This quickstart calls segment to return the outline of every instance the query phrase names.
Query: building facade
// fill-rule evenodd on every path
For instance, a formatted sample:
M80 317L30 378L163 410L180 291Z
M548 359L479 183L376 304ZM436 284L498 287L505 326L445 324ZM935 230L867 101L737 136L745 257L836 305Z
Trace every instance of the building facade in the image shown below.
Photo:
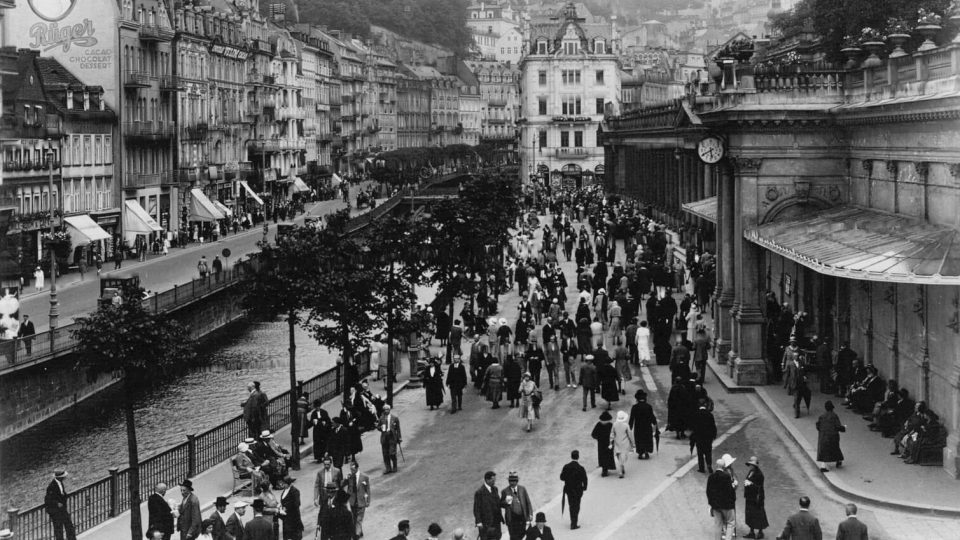
M603 148L598 144L596 133L608 106L615 107L620 97L619 43L614 39L615 33L611 25L588 23L577 15L577 11L571 2L563 11L560 19L546 23L533 24L528 42L529 52L520 62L521 78L521 169L529 174L549 175L549 181L559 183L565 178L577 185L603 172Z

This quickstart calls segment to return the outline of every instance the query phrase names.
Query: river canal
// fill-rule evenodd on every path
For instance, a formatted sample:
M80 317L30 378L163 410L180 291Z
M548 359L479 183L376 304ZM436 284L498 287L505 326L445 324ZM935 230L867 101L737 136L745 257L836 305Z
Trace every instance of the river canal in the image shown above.
M140 458L148 457L185 440L187 434L202 432L241 413L240 402L246 398L246 383L251 380L259 380L269 397L277 396L289 388L287 325L283 322L267 323L240 323L203 345L203 366L183 376L144 393L137 401L136 414ZM107 392L83 403L74 410L61 414L38 426L4 442L0 451L0 508L18 507L23 510L43 502L44 491L55 467L65 467L70 473L66 489L71 490L108 475L109 467L124 467L127 463L126 436L122 410L115 406L116 392ZM336 353L318 345L304 331L297 329L297 379L306 380L333 366L336 360Z

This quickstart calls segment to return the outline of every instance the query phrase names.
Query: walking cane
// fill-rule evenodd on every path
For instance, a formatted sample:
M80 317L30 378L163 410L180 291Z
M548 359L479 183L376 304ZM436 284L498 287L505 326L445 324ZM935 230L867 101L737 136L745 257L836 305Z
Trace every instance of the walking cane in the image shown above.
M405 464L405 458L403 453L401 444L398 442L397 446L402 460Z

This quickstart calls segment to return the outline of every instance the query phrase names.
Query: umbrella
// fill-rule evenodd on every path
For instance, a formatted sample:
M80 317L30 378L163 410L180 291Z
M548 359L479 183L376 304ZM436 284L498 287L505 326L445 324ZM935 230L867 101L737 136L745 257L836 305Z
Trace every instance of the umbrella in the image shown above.
M660 436L660 430L657 428L654 435L655 439L656 451L659 452Z

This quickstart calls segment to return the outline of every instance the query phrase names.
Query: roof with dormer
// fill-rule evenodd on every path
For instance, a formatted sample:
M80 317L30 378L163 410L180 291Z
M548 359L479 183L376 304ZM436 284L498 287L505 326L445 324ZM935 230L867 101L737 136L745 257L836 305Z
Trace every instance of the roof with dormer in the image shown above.
M561 41L570 28L574 31L580 39L590 42L598 38L608 41L613 38L613 30L610 24L592 23L578 16L578 9L574 3L570 2L552 20L540 22L531 23L530 34L531 50L535 50L537 41L544 38L551 41L551 51L559 48Z

